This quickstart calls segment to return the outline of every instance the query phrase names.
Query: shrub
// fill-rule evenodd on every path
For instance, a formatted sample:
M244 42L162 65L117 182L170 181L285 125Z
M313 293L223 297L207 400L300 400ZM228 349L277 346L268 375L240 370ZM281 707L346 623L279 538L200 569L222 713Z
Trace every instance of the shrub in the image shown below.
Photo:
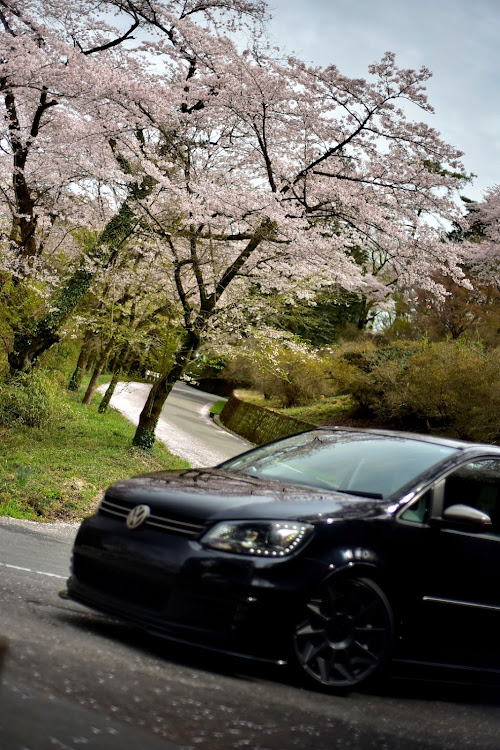
M331 393L331 386L329 382L329 371L321 357L311 350L290 348L284 346L277 348L257 348L250 354L240 355L227 364L224 371L225 377L239 387L253 388L259 391L276 406L289 407L308 405Z
M423 351L426 342L397 342L384 346L378 346L373 342L363 342L344 345L334 353L332 365L332 379L338 394L349 394L359 406L366 410L376 413L384 402L387 389L392 387L394 381L399 381L403 373L407 370L413 356Z
M284 376L280 378L275 378L274 387L277 397L281 400L283 407L294 407L307 405L316 402L330 393L330 387L328 381L328 373L323 362L314 356L300 357L291 355L282 359L282 365Z
M390 388L386 388L384 410L390 414L412 414L429 427L459 438L495 443L500 437L500 348L484 351L473 344L446 342L440 342L430 346L424 351L412 357L410 365L402 377Z
M0 380L0 425L8 428L20 425L25 425L29 427L41 427L49 422L60 421L68 416L68 408L61 394L58 386L43 370L34 370L27 374L20 374Z
M66 337L46 351L41 357L39 362L39 366L46 374L55 379L65 388L74 370L80 351L82 344L82 340Z
M403 342L377 348L374 344L342 348L334 357L332 372L339 393L349 393L358 405L379 420L395 424L399 427L434 432L464 439L487 442L500 442L500 348L486 350L476 344L464 341L431 343L423 342Z

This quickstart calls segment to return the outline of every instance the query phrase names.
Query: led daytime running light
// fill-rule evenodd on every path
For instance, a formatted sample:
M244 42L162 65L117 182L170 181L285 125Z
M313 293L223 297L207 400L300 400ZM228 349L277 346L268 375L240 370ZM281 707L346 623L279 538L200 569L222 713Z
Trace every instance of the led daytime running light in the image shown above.
M308 524L297 522L269 521L236 521L219 523L203 537L202 543L209 548L263 558L280 558L292 554L308 537L313 527Z

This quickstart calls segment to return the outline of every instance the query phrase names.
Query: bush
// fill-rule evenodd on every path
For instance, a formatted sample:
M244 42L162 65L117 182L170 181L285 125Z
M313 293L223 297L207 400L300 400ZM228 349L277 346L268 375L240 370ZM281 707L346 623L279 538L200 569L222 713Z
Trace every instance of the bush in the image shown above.
M384 402L387 390L393 387L394 382L398 382L410 364L412 357L423 351L426 342L398 342L383 346L378 346L373 342L363 342L344 345L334 353L332 365L332 377L337 394L349 394L361 408L370 412L377 413Z
M37 366L44 371L47 375L56 380L65 388L75 368L82 345L82 338L75 339L66 337L46 351L41 357Z
M332 393L329 378L329 372L324 362L314 351L291 349L284 346L268 351L256 348L252 354L239 355L227 364L224 370L224 376L238 387L252 388L261 392L273 405L286 408L311 404Z
M41 427L49 422L60 422L68 416L68 408L62 396L58 385L43 371L35 370L27 374L19 374L13 377L4 378L0 383L0 425L7 428L22 425L30 427Z
M432 344L424 342L403 342L378 348L373 344L355 347L345 347L336 354L332 368L334 378L339 393L349 393L361 408L383 422L388 422L402 428L415 429L481 442L500 442L500 348L486 350L470 342L441 342Z
M471 344L441 342L430 346L423 352L414 356L404 376L390 389L386 389L385 410L389 413L408 413L425 422L431 430L435 428L450 435L465 439L488 442L494 442L500 440L500 349L483 350Z
M282 406L288 408L308 405L324 398L331 391L328 382L328 374L322 361L314 356L298 356L291 353L287 356L282 356L280 363L281 367L281 374L268 374L264 381L266 393L278 400Z

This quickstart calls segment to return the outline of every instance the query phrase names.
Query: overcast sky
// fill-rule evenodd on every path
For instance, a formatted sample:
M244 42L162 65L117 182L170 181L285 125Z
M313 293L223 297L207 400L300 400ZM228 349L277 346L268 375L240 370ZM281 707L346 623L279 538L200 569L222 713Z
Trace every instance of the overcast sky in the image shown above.
M366 77L368 65L379 60L385 51L395 52L398 66L416 68L425 65L434 73L427 87L430 103L435 107L435 113L428 122L441 133L444 139L464 152L463 160L467 170L477 175L474 183L462 192L470 198L480 200L484 189L500 182L500 0L267 0L274 18L269 28L274 43L306 60L322 65L335 64L343 74L354 77ZM420 117L419 111L414 109L415 118Z

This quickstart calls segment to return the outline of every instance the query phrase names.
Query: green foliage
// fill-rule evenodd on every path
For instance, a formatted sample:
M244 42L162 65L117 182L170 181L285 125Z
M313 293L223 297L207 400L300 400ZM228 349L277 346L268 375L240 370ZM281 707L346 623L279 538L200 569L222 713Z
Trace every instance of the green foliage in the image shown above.
M330 286L322 289L311 301L298 299L292 304L269 298L268 303L268 311L267 322L278 329L287 331L313 347L322 347L333 343L346 336L351 337L354 332L363 330L371 324L375 310L375 304L362 296L347 291L338 287Z
M442 342L432 345L412 359L405 377L394 379L394 387L387 390L383 408L388 414L406 412L425 422L428 426L461 438L487 442L496 442L500 439L500 348L485 350L473 344L454 344L450 342ZM390 368L386 368L385 376L390 383L392 375Z
M35 370L27 374L18 374L12 377L4 378L0 383L0 426L10 428L15 426L24 425L28 427L42 427L50 422L59 423L68 416L68 409L58 387L45 371Z
M31 285L17 285L10 279L2 278L0 297L0 337L8 346L13 342L14 332L21 329L25 330L30 334L34 329L37 317L44 308L43 297L43 286L34 280Z
M228 359L225 355L215 354L211 352L206 352L195 358L186 369L186 374L190 377L196 380L199 379L213 378L218 376L223 372L228 360Z
M135 353L134 370L139 371L147 369L157 372L164 373L169 371L173 364L176 352L180 344L183 332L167 318L156 316L154 328L142 332L142 338L138 337L133 343L132 352Z
M91 253L99 239L99 235L97 231L83 227L79 227L72 230L72 236L79 247L87 254Z
M264 390L268 396L278 398L285 407L301 406L312 403L323 397L330 389L327 380L327 372L321 360L313 357L298 357L290 352L280 356L280 372L267 373L263 379Z
M430 173L434 173L446 177L450 176L462 181L463 184L470 183L475 176L473 173L469 174L461 172L452 171L445 169L439 161L428 159L423 159L422 162L424 166Z
M58 382L66 385L74 370L81 346L81 338L70 338L68 337L53 346L40 357L39 362L39 366L45 370L50 372L50 376Z
M362 410L377 414L384 397L385 383L380 376L380 369L386 362L390 362L396 373L402 372L407 368L409 359L421 350L424 344L413 342L396 342L383 346L377 346L375 341L361 342L350 344L345 344L334 353L332 358L331 369L334 386L338 394L349 394Z
M263 393L266 399L278 406L286 408L310 404L321 399L332 392L329 376L329 371L323 359L305 347L295 346L292 341L289 345L280 347L270 346L257 346L251 353L239 355L227 363L224 372L225 377L237 385L253 388Z
M485 442L500 442L500 348L487 349L467 341L430 343L425 340L418 342L401 342L376 348L375 344L355 347L345 347L336 353L332 367L333 376L339 393L349 393L362 410L378 419L403 428L423 430L460 438Z

